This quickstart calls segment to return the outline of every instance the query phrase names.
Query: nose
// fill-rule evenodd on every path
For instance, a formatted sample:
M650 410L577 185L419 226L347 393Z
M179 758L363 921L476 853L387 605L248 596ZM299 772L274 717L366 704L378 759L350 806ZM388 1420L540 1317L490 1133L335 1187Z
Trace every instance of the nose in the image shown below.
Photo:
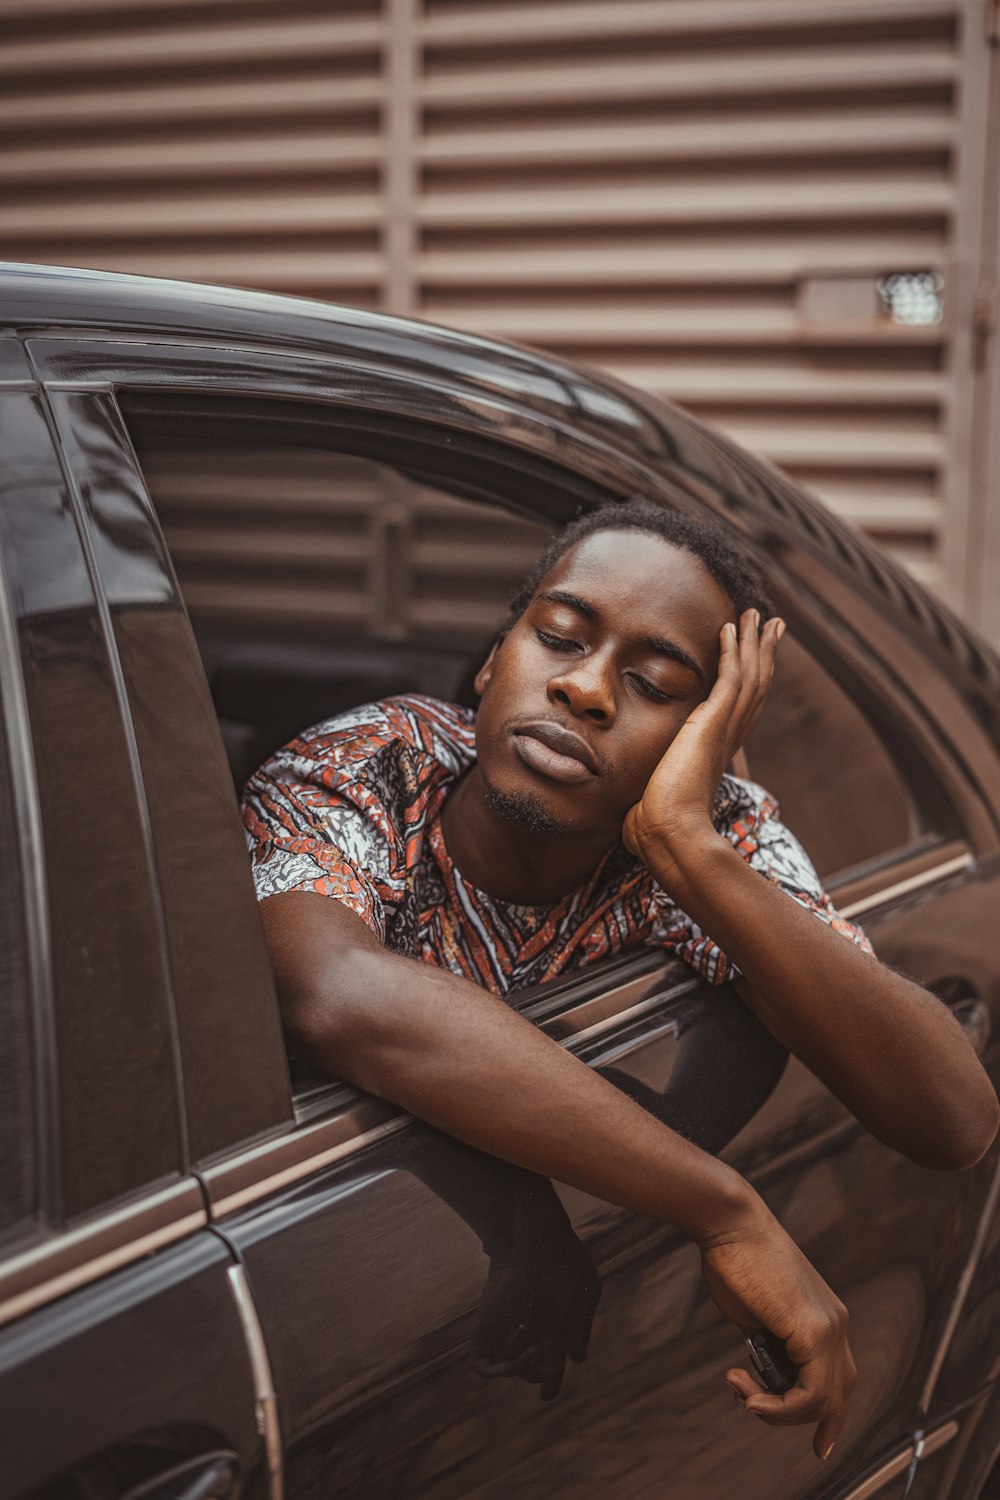
M569 710L575 717L585 717L605 725L610 724L615 716L615 698L610 675L598 654L578 657L567 663L549 679L548 696L551 702Z

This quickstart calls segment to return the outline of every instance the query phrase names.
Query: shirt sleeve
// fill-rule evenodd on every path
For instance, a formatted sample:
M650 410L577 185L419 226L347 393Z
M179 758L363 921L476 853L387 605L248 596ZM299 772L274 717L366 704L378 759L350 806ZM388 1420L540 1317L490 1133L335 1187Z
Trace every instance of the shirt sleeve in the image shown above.
M400 835L391 809L391 777L384 774L395 748L374 716L363 711L322 724L278 751L251 777L244 794L242 813L258 900L285 892L313 892L333 898L355 912L384 942L386 938L386 906L399 896Z
M780 820L778 806L771 794L758 784L727 775L723 778L713 811L716 829L760 875L774 883L823 922L871 955L873 948L861 927L839 915L801 843ZM740 976L740 971L717 945L686 913L674 905L665 891L656 892L659 920L658 941L672 950L713 985L720 985Z

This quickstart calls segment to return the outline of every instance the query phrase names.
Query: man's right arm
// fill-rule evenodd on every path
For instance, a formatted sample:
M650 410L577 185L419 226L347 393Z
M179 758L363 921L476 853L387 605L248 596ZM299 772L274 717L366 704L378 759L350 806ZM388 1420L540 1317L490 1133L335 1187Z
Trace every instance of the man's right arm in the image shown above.
M481 1150L682 1229L700 1245L707 1288L722 1311L743 1329L766 1327L785 1341L801 1371L798 1385L781 1398L760 1392L745 1371L729 1371L729 1382L750 1408L772 1423L818 1422L814 1450L823 1457L843 1426L845 1405L854 1381L844 1308L746 1182L730 1168L680 1137L497 998L454 975L388 952L362 920L331 898L303 892L270 896L260 905L286 1029L320 1069L400 1105L415 1116Z

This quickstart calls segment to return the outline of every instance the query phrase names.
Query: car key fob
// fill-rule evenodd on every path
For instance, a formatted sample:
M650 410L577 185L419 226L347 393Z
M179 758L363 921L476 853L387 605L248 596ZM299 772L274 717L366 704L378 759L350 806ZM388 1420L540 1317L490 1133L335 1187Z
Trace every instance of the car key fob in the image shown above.
M782 1394L795 1385L798 1375L798 1369L789 1358L784 1343L766 1330L756 1330L745 1338L750 1359L769 1392L775 1394Z

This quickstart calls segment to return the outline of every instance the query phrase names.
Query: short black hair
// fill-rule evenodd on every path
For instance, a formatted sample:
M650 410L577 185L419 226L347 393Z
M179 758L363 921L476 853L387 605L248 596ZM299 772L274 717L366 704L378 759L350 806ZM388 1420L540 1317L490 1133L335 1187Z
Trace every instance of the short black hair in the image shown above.
M653 535L696 556L730 599L737 621L746 609L758 609L762 622L773 614L760 574L721 528L659 505L641 496L619 501L610 501L578 516L555 534L532 571L524 580L510 603L503 631L508 631L524 613L543 578L571 548L586 537L605 531L633 531Z

